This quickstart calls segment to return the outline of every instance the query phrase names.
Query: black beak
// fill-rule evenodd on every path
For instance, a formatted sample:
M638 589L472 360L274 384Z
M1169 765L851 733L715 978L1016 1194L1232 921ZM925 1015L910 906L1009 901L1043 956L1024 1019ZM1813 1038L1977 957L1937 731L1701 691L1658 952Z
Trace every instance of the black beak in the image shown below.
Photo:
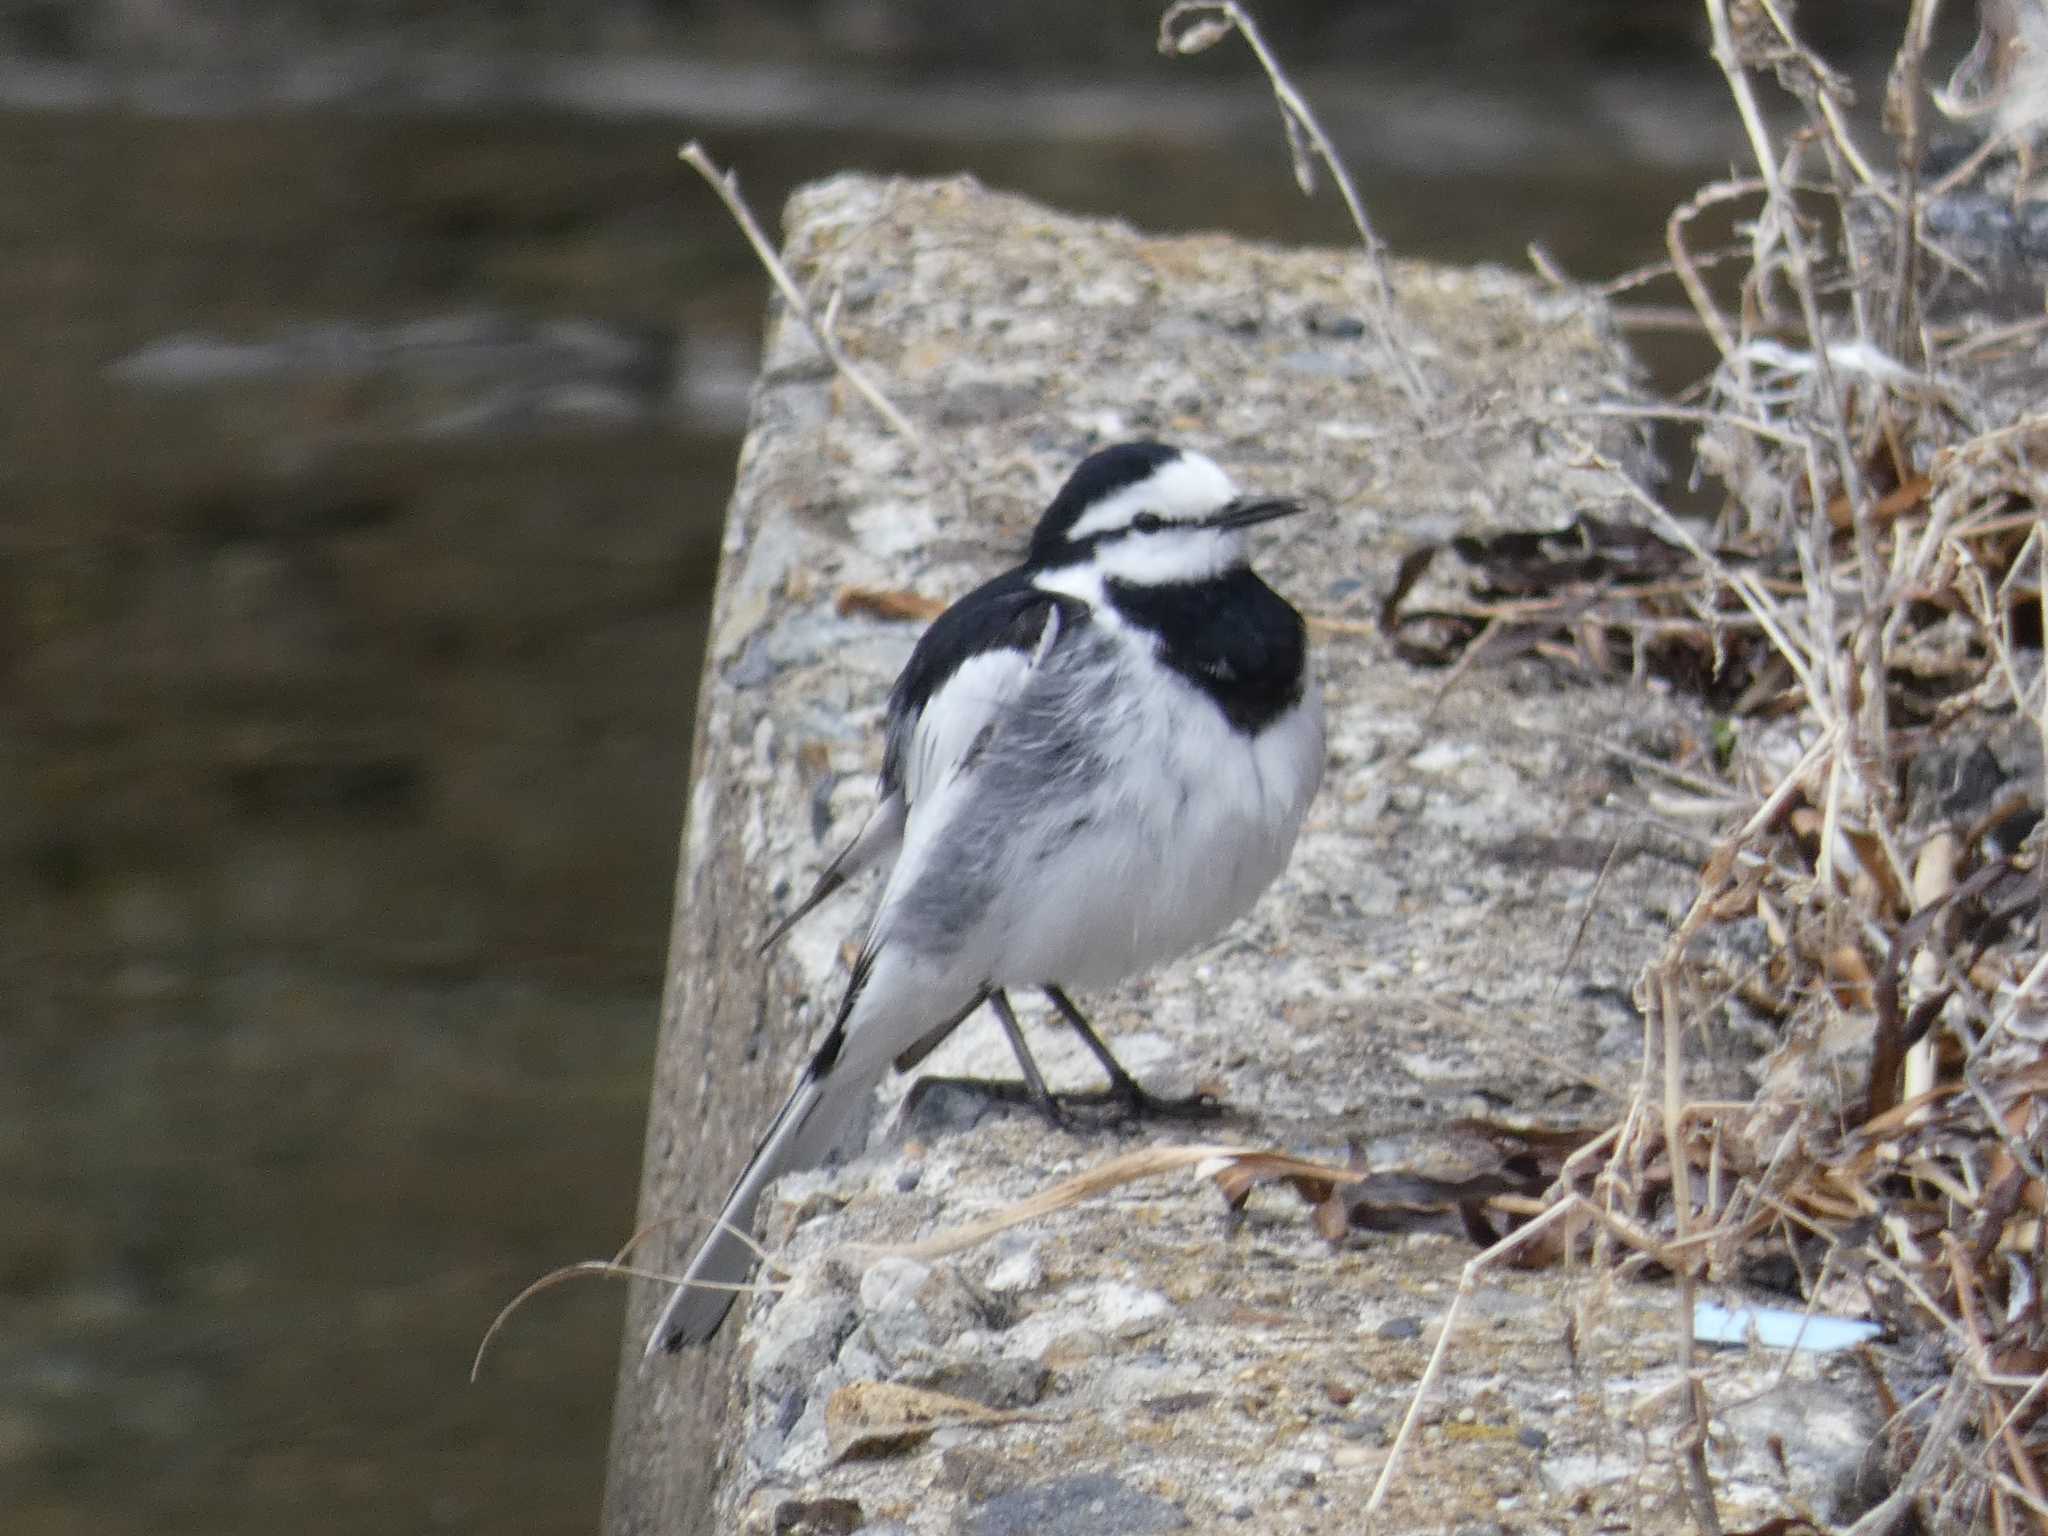
M1308 510L1301 503L1284 498L1242 497L1227 505L1209 521L1210 526L1221 529L1240 529L1298 514Z

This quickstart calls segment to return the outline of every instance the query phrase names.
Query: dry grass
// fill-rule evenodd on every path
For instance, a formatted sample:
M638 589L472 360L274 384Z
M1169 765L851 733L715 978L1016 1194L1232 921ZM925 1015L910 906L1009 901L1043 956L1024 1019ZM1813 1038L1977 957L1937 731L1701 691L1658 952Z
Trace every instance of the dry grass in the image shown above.
M1856 1529L2048 1531L2048 1237L2048 1066L2039 846L2044 718L2040 643L2048 421L2013 384L2015 350L2041 344L2039 327L1928 320L1927 284L1959 261L1927 240L1918 177L1927 5L1916 6L1894 70L1888 116L1900 172L1880 175L1848 135L1846 87L1796 36L1772 0L1708 0L1716 53L1751 145L1755 174L1707 187L1669 220L1671 268L1720 357L1697 405L1699 463L1726 495L1711 535L1685 525L1634 484L1617 491L1661 536L1649 543L1594 522L1542 544L1461 547L1483 596L1462 611L1387 609L1388 631L1421 660L1512 637L1583 663L1690 678L1727 712L1728 729L1688 770L1700 784L1699 809L1724 818L1688 914L1638 988L1647 1041L1640 1080L1602 1159L1580 1162L1550 1192L1587 1248L1672 1272L1688 1319L1695 1285L1778 1271L1805 1303L1879 1317L1909 1346L1868 1365L1885 1406L1893 1494ZM1749 1102L1696 1102L1690 1067L1697 1040L1736 1009L1768 1021L1778 1041ZM1718 299L1687 244L1700 211L1730 202L1742 212L1748 269L1732 302ZM1689 1494L1701 1530L1718 1530L1704 1459L1695 1459ZM1774 139L1758 92L1789 95L1799 126ZM1694 1432L1703 1440L1708 1406L1694 1376Z
M1695 1525L1720 1530L1703 1448L1711 1409L1690 1351L1698 1284L1773 1276L1805 1306L1880 1318L1903 1347L1864 1360L1886 1411L1891 1494L1856 1530L2048 1532L2048 1008L2038 827L2044 804L2042 621L2048 319L1996 320L1996 281L1927 235L1929 202L1962 184L1920 187L1929 2L1914 5L1891 75L1886 120L1896 172L1880 173L1850 135L1847 86L1801 42L1774 0L1706 0L1715 50L1752 151L1754 172L1705 187L1669 216L1669 265L1622 281L1674 278L1719 360L1696 399L1649 412L1697 424L1697 468L1723 495L1711 530L1679 518L1584 443L1583 459L1612 473L1620 516L1416 551L1399 571L1378 627L1407 660L1452 668L1530 651L1591 671L1653 675L1696 691L1724 714L1721 731L1660 772L1659 807L1689 826L1719 822L1690 910L1638 987L1646 1034L1641 1074L1622 1118L1523 1213L1540 1213L1469 1265L1588 1252L1624 1269L1653 1265L1675 1276L1690 1438L1680 1451ZM1700 1040L1741 1010L1777 1040L1746 1102L1702 1102L1693 1090ZM1740 291L1718 298L1690 232L1710 208L1738 214ZM1465 564L1469 599L1412 604L1423 572L1448 554ZM1985 27L2032 21L2048 37L2040 0L1996 0ZM1980 170L2014 152L2024 188L2029 145L1991 142L1965 165ZM1796 127L1774 138L1762 93L1788 98Z

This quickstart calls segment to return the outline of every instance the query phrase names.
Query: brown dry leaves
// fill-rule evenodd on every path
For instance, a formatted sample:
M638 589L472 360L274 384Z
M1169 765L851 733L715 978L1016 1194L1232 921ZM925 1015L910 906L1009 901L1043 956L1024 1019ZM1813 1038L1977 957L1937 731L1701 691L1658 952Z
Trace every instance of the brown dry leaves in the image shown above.
M828 1449L833 1459L883 1457L909 1449L940 1428L970 1426L995 1426L1032 1420L1038 1416L995 1410L973 1401L940 1392L893 1383L865 1380L848 1383L829 1395L824 1413Z
M1449 1232L1486 1247L1544 1208L1540 1198L1558 1178L1571 1158L1596 1137L1593 1131L1530 1129L1488 1121L1464 1120L1443 1128L1442 1137L1462 1154L1463 1170L1455 1175L1400 1169L1369 1170L1355 1155L1349 1164L1337 1165L1277 1151L1245 1151L1216 1158L1204 1168L1234 1209L1242 1206L1254 1187L1274 1182L1286 1185L1311 1207L1311 1222L1323 1238L1336 1243L1354 1233ZM1535 1265L1550 1262L1557 1254L1532 1243L1518 1255L1520 1262Z
M1457 668L1530 653L1587 673L1652 676L1695 693L1720 715L1712 760L1698 753L1674 779L1697 786L1692 822L1722 813L1691 910L1638 990L1653 1041L1637 1095L1598 1158L1567 1165L1543 1199L1570 1208L1571 1241L1691 1279L1763 1279L1831 1310L1870 1310L1910 1346L1871 1368L1887 1406L1897 1511L1929 1530L2048 1530L2048 978L2041 851L2048 716L2042 649L2048 498L2048 325L1934 313L1931 284L1953 258L1916 242L1915 184L1881 180L1846 133L1842 83L1790 31L1786 10L1707 4L1733 98L1755 154L1754 175L1703 189L1668 224L1672 269L1720 360L1681 414L1699 422L1698 467L1725 495L1712 529L1685 523L1615 471L1615 504L1645 528L1590 510L1567 529L1434 545L1409 555L1380 614L1381 633L1411 662ZM1704 1104L1688 1091L1688 1051L1732 1021L1775 1040L1746 1101ZM1688 246L1695 220L1731 204L1749 267L1736 303L1717 298ZM1803 121L1799 137L1776 142L1758 93L1777 86ZM1894 84L1911 96L1924 44L1907 40Z
M928 622L938 616L947 606L944 601L905 589L883 588L849 585L840 589L835 598L835 610L841 618L858 613L888 621L907 621Z

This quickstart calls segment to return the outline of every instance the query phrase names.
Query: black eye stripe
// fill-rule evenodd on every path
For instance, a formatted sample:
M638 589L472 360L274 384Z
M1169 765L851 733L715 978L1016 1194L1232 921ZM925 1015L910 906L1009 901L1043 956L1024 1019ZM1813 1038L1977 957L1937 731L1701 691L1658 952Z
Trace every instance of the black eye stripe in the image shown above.
M1158 531L1165 526L1165 520L1155 513L1147 511L1138 513L1132 518L1130 526L1135 531L1141 533L1150 533Z

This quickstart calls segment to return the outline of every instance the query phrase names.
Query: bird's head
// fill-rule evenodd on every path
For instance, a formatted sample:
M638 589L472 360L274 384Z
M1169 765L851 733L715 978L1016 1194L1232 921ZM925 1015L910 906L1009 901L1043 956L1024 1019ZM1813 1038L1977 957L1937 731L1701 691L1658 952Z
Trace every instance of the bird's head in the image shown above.
M1243 529L1303 510L1291 500L1242 496L1224 471L1203 454L1152 442L1128 442L1091 454L1071 475L1040 519L1029 549L1029 563L1045 568L1090 562L1107 578L1145 586L1197 581L1224 573L1246 562Z

